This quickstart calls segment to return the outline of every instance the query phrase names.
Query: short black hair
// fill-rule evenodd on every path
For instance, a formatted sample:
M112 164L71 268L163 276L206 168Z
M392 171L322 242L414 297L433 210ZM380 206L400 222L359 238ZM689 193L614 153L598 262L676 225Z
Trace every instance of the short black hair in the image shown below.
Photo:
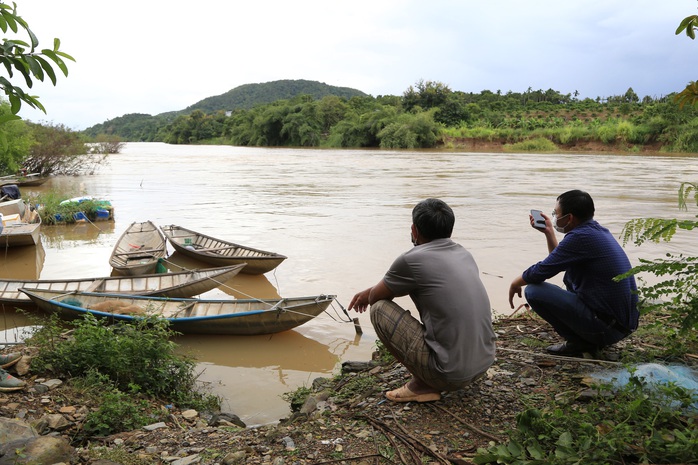
M570 190L558 196L557 200L560 206L560 216L562 216L570 213L581 221L586 221L593 218L595 211L594 203L592 198L587 192L579 190Z
M455 222L455 216L452 210L444 201L434 198L429 198L420 202L413 208L412 217L413 223L422 237L429 241L442 238L450 238L452 233Z

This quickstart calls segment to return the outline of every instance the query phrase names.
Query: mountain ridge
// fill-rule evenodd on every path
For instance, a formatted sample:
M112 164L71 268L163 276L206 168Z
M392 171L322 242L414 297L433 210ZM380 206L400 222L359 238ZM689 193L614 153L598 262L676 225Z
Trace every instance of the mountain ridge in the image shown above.
M369 95L359 90L347 87L332 86L322 82L301 79L297 80L286 79L260 83L251 83L238 86L222 94L205 98L181 110L165 112L154 115L139 113L128 113L94 125L85 129L83 133L93 137L99 134L117 134L130 140L149 141L144 135L152 132L142 128L155 126L161 127L181 115L189 114L197 110L210 114L220 111L234 111L238 109L249 109L255 106L271 103L275 101L291 99L300 95L310 95L313 99L318 100L328 95L332 95L348 99L357 96L365 97Z

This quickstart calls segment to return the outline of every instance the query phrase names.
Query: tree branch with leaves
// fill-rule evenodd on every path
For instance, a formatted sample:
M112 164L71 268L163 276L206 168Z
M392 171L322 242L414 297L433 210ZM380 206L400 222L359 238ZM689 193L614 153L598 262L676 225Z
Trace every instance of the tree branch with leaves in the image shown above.
M14 2L10 5L0 1L0 28L4 34L12 33L27 36L25 41L22 37L14 38L3 38L0 47L0 62L4 67L8 77L0 76L0 87L8 97L11 107L11 114L0 116L0 124L7 121L20 118L17 114L20 110L23 103L47 113L45 109L39 100L38 96L30 95L22 86L12 83L11 79L15 78L17 74L21 75L27 88L32 89L35 80L42 81L49 79L55 87L57 80L56 67L65 76L69 75L66 60L75 61L73 57L60 50L61 44L59 38L54 38L52 48L46 48L39 50L39 40L29 27L27 22L17 14L17 7Z
M695 81L691 81L684 90L675 96L675 100L679 105L681 109L685 104L694 105L698 104L698 83ZM683 19L674 33L678 35L684 32L690 39L694 40L696 35L696 30L698 27L698 15L692 15Z
M634 267L627 273L616 278L620 280L632 275L643 273L649 273L662 278L657 284L640 288L639 293L642 299L643 312L661 308L668 310L684 332L698 328L698 257L671 254L667 253L665 258L652 260L640 259L640 265ZM698 220L687 220L652 218L639 218L627 222L621 234L624 245L631 241L638 245L648 241L654 242L669 241L678 230L690 231L698 227ZM679 209L687 210L687 202L692 199L698 207L698 183L683 182L679 189Z

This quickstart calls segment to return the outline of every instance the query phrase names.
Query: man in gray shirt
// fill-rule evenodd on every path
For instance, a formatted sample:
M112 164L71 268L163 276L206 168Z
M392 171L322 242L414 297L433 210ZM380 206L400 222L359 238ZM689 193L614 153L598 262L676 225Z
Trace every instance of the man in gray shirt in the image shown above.
M490 302L479 276L478 268L471 254L464 248L450 239L455 221L453 210L442 200L429 198L416 205L412 213L411 239L415 247L399 256L379 283L355 295L348 306L361 314L370 307L371 322L381 342L412 373L412 379L404 386L386 393L387 398L396 402L425 402L439 400L441 391L450 391L462 388L485 373L494 361L496 338L492 328ZM392 298L409 295L418 310L421 322L394 302Z

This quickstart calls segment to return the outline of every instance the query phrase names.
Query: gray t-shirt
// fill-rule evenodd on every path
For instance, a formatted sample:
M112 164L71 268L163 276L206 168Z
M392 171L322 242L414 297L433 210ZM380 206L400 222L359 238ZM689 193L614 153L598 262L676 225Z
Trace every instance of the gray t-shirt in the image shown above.
M396 259L384 277L385 284L396 296L409 295L415 304L425 329L425 342L431 350L429 364L449 382L466 382L488 368L494 362L496 337L492 328L491 308L488 296L479 275L479 270L472 256L465 248L449 239L439 239L415 247L401 255Z

